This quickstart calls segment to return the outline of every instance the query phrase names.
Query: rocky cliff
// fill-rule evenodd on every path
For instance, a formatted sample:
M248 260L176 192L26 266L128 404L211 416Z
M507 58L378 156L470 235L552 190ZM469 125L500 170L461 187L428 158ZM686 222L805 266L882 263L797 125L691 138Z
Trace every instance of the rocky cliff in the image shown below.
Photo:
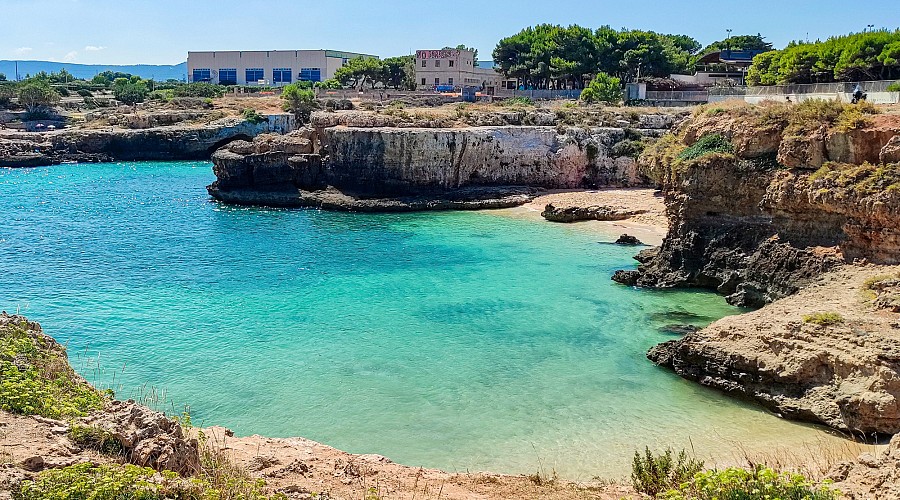
M206 125L186 125L159 127L135 130L114 128L94 129L70 129L39 133L8 132L0 133L0 167L25 167L57 164L68 161L91 162L126 160L194 160L207 159L218 147L238 139L250 139L267 130L267 123L254 124L242 119L228 118Z
M647 357L655 362L671 368L680 375L705 385L754 400L787 418L820 423L855 435L892 434L900 432L900 314L880 304L877 283L887 283L886 287L896 286L899 267L850 265L823 275L810 286L790 297L777 301L751 313L723 318L702 330L652 348Z
M714 289L728 296L732 304L757 307L794 292L820 274L845 262L861 259L889 265L900 262L900 164L882 162L892 159L900 131L900 116L872 114L875 110L836 103L813 103L794 106L779 104L701 109L675 131L649 148L640 159L643 172L652 177L665 192L670 231L660 249L641 255L638 271L619 271L614 278L621 283L652 287L693 286Z
M288 141L274 148L247 143L235 143L213 154L217 181L208 188L212 197L229 202L360 209L360 200L383 200L367 204L371 209L395 207L397 200L407 209L452 208L481 208L521 204L529 199L524 195L536 188L561 188L646 185L649 180L638 172L634 150L627 147L642 143L642 131L608 127L581 128L577 127L520 126L448 128L350 127L338 125L295 132ZM321 201L325 192L332 201L341 194L346 200L336 204ZM296 139L304 142L303 148L288 142ZM657 135L657 129L645 131L647 136ZM465 201L478 201L466 206Z

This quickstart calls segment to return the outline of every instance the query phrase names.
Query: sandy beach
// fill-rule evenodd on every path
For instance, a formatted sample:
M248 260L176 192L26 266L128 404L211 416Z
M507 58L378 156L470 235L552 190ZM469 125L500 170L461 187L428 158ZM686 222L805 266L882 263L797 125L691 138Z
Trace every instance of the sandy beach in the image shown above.
M560 208L573 207L605 206L623 210L646 210L647 212L622 221L600 221L590 220L571 223L573 227L596 232L613 237L626 233L636 237L646 244L656 246L660 245L668 230L668 225L663 198L652 189L642 188L624 189L580 190L558 190L548 191L536 197L530 202L519 207L491 211L500 215L526 218L544 221L541 213L548 203Z

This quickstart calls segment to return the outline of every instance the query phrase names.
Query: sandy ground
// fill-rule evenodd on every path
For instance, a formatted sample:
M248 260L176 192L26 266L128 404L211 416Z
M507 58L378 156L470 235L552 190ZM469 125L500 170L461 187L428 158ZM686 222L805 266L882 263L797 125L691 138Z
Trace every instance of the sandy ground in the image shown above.
M544 221L540 214L548 203L560 208L571 207L607 206L627 210L647 210L647 212L622 221L582 221L573 223L576 227L598 232L610 237L617 237L624 233L635 236L646 244L656 246L660 245L668 229L668 224L663 197L653 189L639 188L624 189L582 190L558 190L548 191L523 206L511 209L496 210L491 212L501 215L526 218Z

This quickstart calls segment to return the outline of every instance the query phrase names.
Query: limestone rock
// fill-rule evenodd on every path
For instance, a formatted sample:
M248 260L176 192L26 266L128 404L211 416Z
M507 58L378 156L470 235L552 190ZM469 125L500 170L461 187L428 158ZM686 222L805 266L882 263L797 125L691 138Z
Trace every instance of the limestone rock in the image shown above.
M547 204L541 215L547 220L553 222L562 222L566 223L587 220L613 221L626 219L647 212L644 210L626 210L618 207L602 206L598 206L580 207L576 206L568 207L556 207L552 204ZM641 244L639 242L626 244Z
M627 234L623 234L613 243L620 245L629 245L633 246L640 245L644 244L637 238L633 236Z
M879 154L880 162L885 163L900 162L900 134L899 134L892 137L888 143L882 148Z
M199 469L199 450L197 440L186 436L178 422L130 400L126 402L112 401L104 411L95 413L79 420L80 425L97 427L112 433L123 446L127 460L135 465L151 467L157 470L171 470L187 476Z

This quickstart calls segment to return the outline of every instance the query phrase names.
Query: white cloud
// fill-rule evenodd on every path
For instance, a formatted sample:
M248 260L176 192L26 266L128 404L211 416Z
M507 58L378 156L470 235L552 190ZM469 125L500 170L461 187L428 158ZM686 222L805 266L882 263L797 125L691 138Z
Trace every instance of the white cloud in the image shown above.
M33 51L33 48L29 47L18 47L20 48L16 48L14 52L18 55L25 55Z
M97 46L89 45L84 47L85 52L86 51L100 51L105 49L107 47L103 46Z
M64 57L64 61L67 62L73 62L76 58L78 53L76 51L72 51L67 53Z

